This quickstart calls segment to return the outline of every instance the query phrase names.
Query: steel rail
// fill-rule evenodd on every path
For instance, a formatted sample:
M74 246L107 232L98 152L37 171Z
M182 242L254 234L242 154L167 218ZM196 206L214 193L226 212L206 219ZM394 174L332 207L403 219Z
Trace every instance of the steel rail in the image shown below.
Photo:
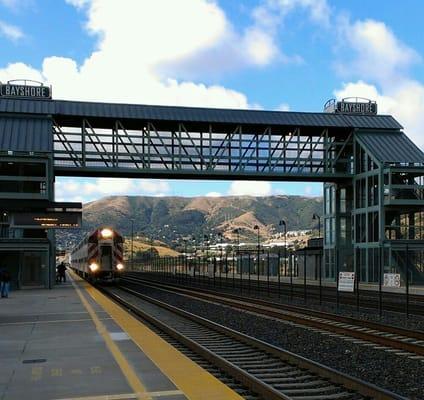
M241 310L253 312L282 320L289 321L302 325L332 332L389 347L409 352L420 355L424 355L424 347L421 343L424 338L424 333L388 325L379 324L374 322L361 320L307 309L293 306L279 305L273 303L231 295L219 292L219 294L204 290L200 293L196 291L171 285L148 281L148 285L156 286L163 289L181 293L194 298L200 299L230 306ZM136 282L143 282L140 278L124 277L125 280Z
M384 300L384 311L400 313L405 313L405 293L383 292ZM319 295L319 286L307 284L308 299L316 300L320 299L324 302L334 303L336 300L336 294L335 287L327 286L322 286L322 296ZM250 288L256 293L264 293L276 295L287 295L288 290L290 290L290 284L282 281L280 285L282 289L278 290L278 283L274 281L269 281L269 289L267 280L260 280L260 287ZM366 289L360 289L360 295L361 309L379 309L379 294L378 290ZM411 315L424 316L424 295L409 294L409 312ZM340 300L340 304L354 307L358 307L358 299L355 293L344 293ZM293 283L293 297L304 299L305 284L300 283ZM225 277L220 277L223 284L222 289L228 288L232 288L232 278L229 277L227 283ZM248 291L249 288L247 279L243 281L243 290ZM200 284L208 285L207 280ZM241 284L239 279L237 285Z
M324 384L323 393L329 390L334 392L325 398L358 398L358 394L366 398L381 399L406 399L403 397L369 383L340 372L310 360L239 332L150 297L128 288L120 287L120 289L138 298L158 306L207 329L212 332L212 337L203 337L206 332L199 332L197 328L193 334L194 339L170 326L118 295L108 292L113 299L134 313L181 342L195 352L201 355L238 380L251 390L270 400L279 399L291 399L324 398L324 396L319 397L320 385ZM217 337L217 333L232 340L232 348L242 345L241 353L238 354L237 350L232 350L229 355L220 355L212 349L217 346L224 346ZM237 366L236 357L241 357L241 364L246 363L251 366L259 366L260 372L256 375L248 371L249 367ZM250 360L251 356L245 354L247 350L254 353L263 352L264 356L258 361ZM299 374L308 378L304 384L304 389L299 381ZM278 368L289 369L288 373L278 375ZM266 369L267 359L271 359L272 369ZM279 366L272 364L272 359L284 364ZM278 390L278 381L282 382L283 389ZM184 331L191 330L185 324ZM260 374L265 372L264 378L260 379ZM341 389L337 394L337 388ZM224 345L228 348L228 343ZM318 388L313 387L318 384Z

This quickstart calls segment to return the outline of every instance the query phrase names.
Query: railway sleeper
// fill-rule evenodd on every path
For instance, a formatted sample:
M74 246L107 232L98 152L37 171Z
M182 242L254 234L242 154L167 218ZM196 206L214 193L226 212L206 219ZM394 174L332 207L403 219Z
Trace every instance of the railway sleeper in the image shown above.
M261 379L272 379L276 377L281 381L285 381L289 382L296 381L306 381L317 378L317 376L311 375L310 374L295 376L288 376L282 372L282 374L278 371L275 373L270 372L268 373L252 373L252 374ZM280 373L282 375L277 375Z
M310 388L304 388L303 385L297 385L298 389L285 389L283 385L273 385L273 387L281 391L286 395L296 397L297 394L303 395L308 394L318 394L323 396L326 395L340 393L340 387L336 386L326 383L327 386L322 386Z
M293 383L287 382L280 382L279 378L274 378L273 380L269 379L265 380L266 383L272 385L272 386L277 388L282 391L288 390L289 389L306 388L306 389L311 387L314 388L324 387L330 383L319 379L311 380L312 381L292 382Z
M348 392L339 392L341 393L337 393L329 395L319 396L321 395L315 396L317 395L309 396L296 396L296 400L325 400L330 399L334 400L343 399L351 399L349 400L363 399L363 397L359 395L356 395L352 393Z

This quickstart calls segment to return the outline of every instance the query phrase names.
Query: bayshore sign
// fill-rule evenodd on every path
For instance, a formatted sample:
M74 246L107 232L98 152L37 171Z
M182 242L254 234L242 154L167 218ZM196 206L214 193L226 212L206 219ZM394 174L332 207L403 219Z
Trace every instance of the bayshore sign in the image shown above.
M22 80L17 81L10 81L6 83L0 83L0 97L11 98L51 99L51 87L47 86L40 82L34 81Z
M332 99L328 100L324 106L324 111L329 113L346 114L372 115L377 115L377 103L374 101L369 99L357 97L348 97L350 98L345 98L339 101Z

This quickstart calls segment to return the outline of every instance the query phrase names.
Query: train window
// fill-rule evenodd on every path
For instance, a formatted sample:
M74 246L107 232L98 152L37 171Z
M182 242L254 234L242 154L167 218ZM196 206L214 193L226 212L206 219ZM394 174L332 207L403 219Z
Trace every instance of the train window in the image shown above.
M102 254L105 256L111 255L112 249L112 247L110 246L102 246L101 249Z

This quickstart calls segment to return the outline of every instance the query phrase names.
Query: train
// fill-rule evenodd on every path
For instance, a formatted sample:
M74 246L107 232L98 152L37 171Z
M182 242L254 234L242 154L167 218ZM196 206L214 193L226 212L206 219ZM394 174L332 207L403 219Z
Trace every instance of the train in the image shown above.
M92 232L86 235L82 241L72 250L70 257L70 262L71 268L81 276L93 282L102 281L117 282L121 274L125 269L123 261L124 251L124 237L116 230L109 227L99 227Z

